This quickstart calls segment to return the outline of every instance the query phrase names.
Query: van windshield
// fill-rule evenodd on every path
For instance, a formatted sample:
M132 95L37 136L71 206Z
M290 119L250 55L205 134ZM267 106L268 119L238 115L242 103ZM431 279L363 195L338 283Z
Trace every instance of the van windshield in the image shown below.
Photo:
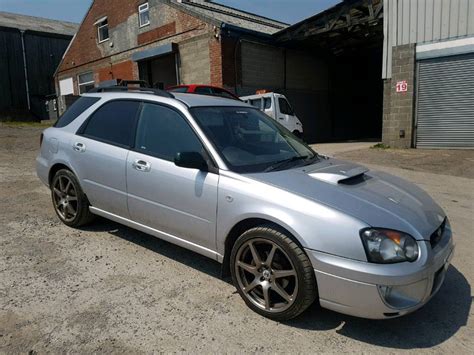
M241 173L259 172L281 170L310 163L319 158L317 154L308 146L301 141L281 125L257 109L245 107L197 107L190 110L198 123L223 159L231 170Z

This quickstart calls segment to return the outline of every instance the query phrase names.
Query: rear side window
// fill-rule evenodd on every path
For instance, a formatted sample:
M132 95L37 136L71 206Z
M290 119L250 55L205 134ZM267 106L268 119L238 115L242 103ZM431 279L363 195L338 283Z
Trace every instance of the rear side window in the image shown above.
M80 115L86 110L100 100L100 98L92 97L88 97L82 96L76 100L64 114L59 118L54 127L61 128L66 126L76 119Z
M128 148L132 145L133 134L137 113L141 103L137 101L113 101L103 105L96 111L92 115L88 121L83 131L83 135L89 138L98 140L103 142Z

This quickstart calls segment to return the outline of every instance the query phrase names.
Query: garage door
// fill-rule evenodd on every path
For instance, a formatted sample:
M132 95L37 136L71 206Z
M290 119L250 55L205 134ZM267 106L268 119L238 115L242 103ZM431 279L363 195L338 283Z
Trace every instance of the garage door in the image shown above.
M416 147L421 148L474 148L474 54L464 55L424 60L418 62L417 120Z

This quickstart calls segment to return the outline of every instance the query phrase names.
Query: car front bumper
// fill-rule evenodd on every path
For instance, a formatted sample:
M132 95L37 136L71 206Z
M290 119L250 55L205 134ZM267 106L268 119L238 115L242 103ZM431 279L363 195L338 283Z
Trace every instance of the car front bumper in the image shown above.
M319 294L319 300L322 307L342 313L364 318L377 319L383 319L401 316L414 311L426 304L436 293L441 286L454 253L454 245L451 238L432 251L429 242L422 242L424 253L418 262L411 263L407 262L396 264L376 264L348 259L312 250L306 249L315 271Z

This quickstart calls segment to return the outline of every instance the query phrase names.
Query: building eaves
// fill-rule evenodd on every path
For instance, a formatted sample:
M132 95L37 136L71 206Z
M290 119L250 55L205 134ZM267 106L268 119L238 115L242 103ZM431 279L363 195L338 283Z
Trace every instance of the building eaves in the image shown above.
M218 25L225 23L239 27L267 34L273 34L289 26L288 24L273 20L220 4L203 0L169 0L168 3L174 7L179 9L193 16L196 16L201 18L208 22Z
M4 12L0 12L0 26L2 27L13 28L24 31L31 31L56 34L69 36L73 36L77 32L79 25L75 23L48 19L37 17Z

